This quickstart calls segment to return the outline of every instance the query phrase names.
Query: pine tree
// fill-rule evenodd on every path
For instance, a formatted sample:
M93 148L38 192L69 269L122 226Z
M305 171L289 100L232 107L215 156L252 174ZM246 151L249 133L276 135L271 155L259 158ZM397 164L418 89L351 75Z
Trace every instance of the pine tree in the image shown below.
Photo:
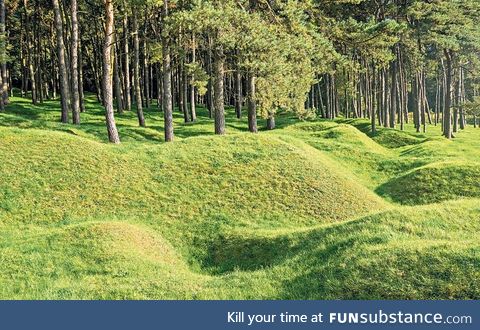
M102 88L104 97L103 97L105 109L106 123L109 141L116 144L120 143L120 140L115 121L113 105L113 93L112 76L111 72L112 68L112 52L114 21L114 13L113 0L104 0L105 8L105 30L103 52L103 81Z

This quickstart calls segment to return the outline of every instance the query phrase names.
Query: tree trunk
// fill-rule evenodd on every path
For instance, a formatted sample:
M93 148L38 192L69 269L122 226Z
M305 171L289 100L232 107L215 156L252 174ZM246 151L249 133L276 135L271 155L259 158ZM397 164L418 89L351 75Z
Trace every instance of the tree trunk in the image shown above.
M445 90L446 88L445 101L444 126L444 136L448 139L452 138L451 106L452 100L452 89L453 67L453 58L452 51L446 49L444 52L446 59L446 83Z
M171 58L170 51L169 42L166 36L162 36L163 62L163 95L162 99L163 103L164 121L164 125L165 141L170 142L174 140L173 121L173 110L172 89L171 74L172 76ZM163 22L168 15L168 0L163 0Z
M459 84L460 86L459 95L459 103L458 108L459 106L460 125L460 129L464 130L465 129L466 121L464 109L465 97L465 90L464 81L465 77L464 76L464 72L463 68L460 68L460 80Z
M420 74L419 89L420 87L420 94L419 94L421 106L421 122L424 134L425 132L426 134L426 120L427 120L426 116L427 112L426 95L425 78L424 80L425 71L423 68Z
M196 121L197 117L196 112L196 99L195 101L196 92L194 83L195 81L195 76L196 75L192 74L190 88L190 103L191 119L192 121ZM192 64L196 64L196 43L195 36L193 33L192 38Z
M179 81L181 84L180 88L182 89L182 93L181 94L183 97L183 110L185 122L190 122L190 117L189 112L190 110L188 104L188 76L187 71L185 65L185 60L181 60L181 67L180 74L181 76Z
M391 65L391 85L390 106L389 127L391 128L395 128L396 122L397 104L398 106L397 99L397 87L396 83L397 75L397 60L394 60Z
M80 112L85 112L85 105L84 101L85 97L84 98L83 78L83 59L82 46L81 39L79 39L78 63L78 88L79 94L80 100L79 98L80 106Z
M71 66L71 80L72 102L72 114L73 124L77 125L80 124L80 99L78 83L79 83L78 72L78 27L77 8L78 10L77 0L71 0L72 29L71 48L71 58L70 62Z
M276 126L275 119L275 115L273 113L269 112L267 120L267 130L274 130Z
M55 19L55 24L57 35L57 46L59 66L60 76L61 109L62 107L61 122L64 123L68 123L68 115L70 107L70 98L68 78L65 55L65 51L63 29L63 25L60 8L58 0L53 0L53 4ZM31 78L33 85L34 78L33 74Z
M0 95L0 112L3 112L5 109L4 99L2 95ZM3 78L1 74L0 75L0 86L3 86ZM2 0L0 0L0 1L4 1Z
M258 132L257 123L257 116L256 111L257 113L256 100L256 88L255 84L256 80L255 76L251 73L248 76L248 121L249 131L253 133L257 133Z
M134 73L135 97L136 99L137 115L140 127L145 127L145 120L143 112L142 103L142 93L140 83L140 54L139 37L138 32L139 34L138 23L138 16L136 10L134 10L133 20L134 38L134 50L135 54Z
M149 94L150 92L149 81L150 83L149 72L148 58L146 37L144 34L143 47L143 85L145 108L148 110L150 106L150 96Z
M455 94L454 100L455 105L453 113L453 133L458 133L459 115L459 111L458 111L460 104L460 97L461 91L460 93L461 87L460 74L460 70L458 70L458 75L456 83Z
M225 57L223 49L221 46L217 46L214 52L214 94L215 130L215 134L220 135L225 135L225 120L224 97L224 71Z
M114 59L114 70L113 68L114 74L113 72L114 78L114 84L115 96L117 105L117 109L118 113L123 113L123 101L122 88L119 73L119 63L117 47L115 46L112 48L115 50Z
M373 93L376 93L374 102L373 103L372 113L370 118L371 122L371 127L372 133L374 136L377 132L376 124L377 108L378 104L377 99L379 95L378 91ZM378 87L378 76L376 72L375 63L373 66L373 73L375 81L374 82L374 90L376 91L380 90L376 87Z
M241 72L239 68L237 68L235 72L235 85L236 91L235 96L235 109L237 118L240 119L242 116L243 92L242 94L242 77Z
M2 47L0 54L1 61L0 66L0 73L2 77L0 85L0 96L3 100L3 104L9 104L8 84L7 73L6 58L6 54L5 47ZM5 32L6 30L5 26L6 22L5 16L5 0L0 0L0 35L5 38L4 42L6 47L6 36Z
M124 11L125 11L123 19L124 39L124 73L125 89L124 93L125 97L125 107L129 112L131 109L131 94L130 71L129 47L129 38L128 21L127 14L126 1L124 1Z
M162 64L158 63L156 65L156 69L157 89L157 105L159 110L162 111L163 111L163 107L162 105L163 101L162 100L163 89L162 74L162 70L161 65Z
M106 123L109 141L116 144L120 143L120 140L115 122L113 104L113 91L111 69L111 53L113 37L114 19L114 15L113 0L105 0L105 37L103 51L103 98L105 106Z
M208 80L207 91L208 89L207 96L207 107L209 111L209 118L213 118L214 106L214 96L213 79L211 78ZM207 37L208 42L207 61L207 72L209 76L213 77L212 48L212 44L210 36Z

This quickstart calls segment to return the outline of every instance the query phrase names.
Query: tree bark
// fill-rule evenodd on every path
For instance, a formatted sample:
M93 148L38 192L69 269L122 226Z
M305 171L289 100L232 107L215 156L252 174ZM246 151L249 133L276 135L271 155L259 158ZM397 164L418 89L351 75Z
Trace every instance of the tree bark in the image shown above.
M224 52L222 46L217 45L217 46L214 50L214 96L215 130L215 134L220 135L225 135L225 120L224 97L224 73L225 57Z
M197 117L196 112L196 103L195 99L196 93L194 82L195 82L195 76L196 75L192 74L190 88L190 103L191 119L192 121L196 121ZM196 64L196 43L195 36L193 33L192 38L192 64Z
M445 97L444 130L444 136L448 139L452 138L451 106L452 100L452 89L453 67L453 58L452 51L446 49L444 52L446 59L446 87L445 85L446 92Z
M146 37L144 34L143 43L143 89L144 97L143 99L145 103L145 108L148 110L150 107L150 85L149 87L150 79L149 71L148 58Z
M115 96L117 105L117 109L118 113L123 113L123 101L122 88L119 73L119 63L117 47L115 46L112 48L115 50L114 61L114 70L113 68L114 74L114 84Z
M79 38L79 42L78 61L78 85L80 108L80 112L85 112L84 94L83 81L83 60L82 45L81 38Z
M255 87L256 78L251 72L248 76L248 121L249 131L253 133L257 133L258 132L257 123L257 119L256 92L256 85Z
M120 140L115 122L113 104L113 92L111 68L111 53L113 37L114 17L113 0L104 0L105 8L105 37L103 51L103 96L105 107L106 123L109 141L116 144L120 143Z
M274 130L276 126L275 120L275 116L274 114L269 112L267 120L267 130Z
M5 109L4 99L2 95L0 95L0 112L3 112ZM0 86L3 86L3 78L1 74L0 75ZM4 1L2 0L0 0L0 1Z
M397 99L397 87L396 83L397 75L397 60L394 60L391 65L391 85L390 106L389 127L391 128L395 128L396 122L397 104L398 106Z
M142 103L142 93L140 83L140 54L139 37L138 32L139 34L138 23L138 16L136 10L134 10L133 20L134 38L134 50L135 54L134 73L135 95L136 100L137 114L138 119L140 127L145 127L145 120L143 112Z
M4 46L1 50L0 55L1 60L0 67L0 73L2 76L0 87L0 95L3 100L3 104L9 104L8 83L7 75L6 56L6 49ZM6 25L5 12L5 0L0 0L0 35L5 38L4 42L6 47L6 36L5 32L6 30L5 23Z
M55 24L57 35L57 48L59 65L60 77L61 109L62 107L61 122L64 123L68 123L68 115L70 108L70 98L68 78L65 55L65 50L63 30L63 25L60 8L58 0L53 0L53 4L55 20ZM34 80L34 76L32 74L32 85Z
M238 66L235 72L235 86L236 90L235 97L235 107L236 115L238 119L241 119L242 115L242 106L243 102L242 87L242 77L240 69L239 70Z
M78 22L77 13L78 7L77 0L71 0L72 29L71 52L71 58L70 62L71 66L71 80L72 102L72 114L73 124L77 125L80 124L80 99L79 90L78 83L79 85L78 64Z
M127 111L131 111L131 94L130 71L129 47L129 34L128 23L127 8L126 1L124 1L124 10L125 12L123 18L124 40L124 73L125 89L124 93L125 97L125 107Z
M209 118L213 118L214 106L214 96L213 79L211 78L208 80L207 91L207 107L209 111ZM212 44L210 36L208 36L207 39L208 43L207 60L207 72L209 76L213 78L213 69L212 56L213 58L212 49Z
M163 103L164 121L164 126L165 142L171 142L174 140L173 121L173 111L172 88L171 74L172 75L171 59L169 42L166 36L162 36L163 62L163 95L162 99ZM164 22L168 14L168 0L163 0L163 7L162 16Z
M185 65L185 60L182 60L181 63L180 77L179 81L181 85L180 87L182 91L181 96L182 94L183 100L183 108L184 118L185 122L190 122L189 108L188 103L188 76L187 71Z

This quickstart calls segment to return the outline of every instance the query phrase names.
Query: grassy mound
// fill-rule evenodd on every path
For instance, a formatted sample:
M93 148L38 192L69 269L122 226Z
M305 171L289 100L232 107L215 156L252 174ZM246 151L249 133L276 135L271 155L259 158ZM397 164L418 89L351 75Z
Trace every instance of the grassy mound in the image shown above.
M143 167L135 161L134 157L97 142L62 133L31 130L7 129L1 128L0 133L0 171L2 179L0 186L0 214L3 221L9 220L34 223L68 221L73 217L95 216L108 210L108 213L114 214L126 209L145 207L148 200L138 198L141 187L133 183L146 181L148 176Z
M418 207L397 209L370 216L354 221L313 230L308 233L292 236L293 245L298 244L299 251L285 263L298 274L284 286L283 298L292 299L326 297L330 299L373 299L472 298L480 296L480 287L478 279L480 272L479 246L475 238L480 228L478 201L458 202L440 205L435 209L428 207ZM289 274L293 270L283 269Z
M439 202L455 198L476 197L480 197L480 163L447 162L445 163L436 163L416 169L403 176L394 179L383 185L378 188L377 192L382 195L387 197L396 202L409 205L424 204Z
M154 289L155 295L160 298L182 297L182 292L193 291L200 276L190 273L184 261L175 251L172 246L156 233L144 226L125 222L104 220L100 222L87 222L79 224L44 227L30 227L17 231L12 229L2 233L2 243L0 251L0 259L4 266L0 276L0 296L12 299L72 299L82 297L86 299L140 299L149 295L149 291Z
M269 136L238 135L224 138L214 137L189 139L170 145L141 147L136 145L116 147L60 133L53 132L0 129L0 175L3 179L0 185L0 209L6 219L27 222L56 222L68 219L106 214L112 216L123 216L139 213L156 214L160 213L171 219L187 220L211 214L211 210L229 210L230 214L241 215L248 211L252 217L282 222L283 215L294 215L297 220L283 219L295 223L317 223L343 220L384 207L384 202L368 190L344 175L340 174L320 157L306 153L304 149L291 145Z
M379 144L385 147L390 148L396 148L413 145L419 144L425 141L427 139L422 135L415 135L408 131L393 130L389 129L385 129L379 125L376 129L378 131L374 134L372 133L371 124L370 122L363 119L341 119L337 122L346 123L356 128L360 131L366 134Z
M25 100L13 98L5 113L0 116L0 299L408 299L480 299L479 190L480 130L466 129L451 142L437 137L434 131L417 136L409 125L405 133L379 128L376 136L370 136L367 120L352 120L299 122L287 115L279 116L276 130L255 135L247 133L245 119L236 119L233 111L227 111L228 136L213 136L213 126L204 109L198 108L199 120L193 124L183 124L181 113L175 112L176 141L172 144L162 144L162 115L155 109L146 109L148 129L138 129L134 111L116 116L123 143L119 147L106 144L102 108L90 99L80 126L58 124L58 102L50 101L34 107Z
M356 126L343 123L344 120L339 122L308 122L292 125L289 129L290 134L307 143L335 160L337 168L340 165L360 182L371 189L375 189L379 185L409 170L426 164L423 160L416 157L399 157L399 150L393 150L380 144L362 131L358 126L370 124L364 120L360 121L348 120L356 124Z
M149 228L131 223L135 220L94 222L41 229L37 227L19 231L2 232L0 259L6 266L0 275L0 293L3 298L98 299L375 299L478 299L480 295L480 249L477 238L480 230L478 200L446 203L433 208L429 207L398 208L351 221L318 226L299 230L282 231L272 230L254 231L238 226L216 240L211 246L210 270L209 274L201 274L186 263L162 237Z

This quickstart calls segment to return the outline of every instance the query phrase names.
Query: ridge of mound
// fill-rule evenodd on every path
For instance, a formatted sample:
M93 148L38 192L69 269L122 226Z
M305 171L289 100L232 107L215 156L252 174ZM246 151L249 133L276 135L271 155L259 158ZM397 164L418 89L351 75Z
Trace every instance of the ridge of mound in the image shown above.
M307 153L304 149L291 145L272 136L252 136L248 134L240 134L224 137L195 137L169 144L141 146L135 144L114 146L94 142L70 134L30 130L16 130L11 134L2 129L2 143L0 147L0 212L8 218L32 223L67 221L84 217L152 215L164 219L185 221L199 219L205 221L219 210L225 210L227 222L236 222L241 217L248 223L258 224L265 219L270 224L283 225L297 219L293 224L339 221L385 207L385 203L373 193L344 174L340 173L320 155Z
M387 148L394 149L402 147L420 144L426 141L426 138L423 136L417 136L405 131L388 129L380 126L377 126L375 135L372 132L371 123L364 119L341 119L337 122L348 124L370 137L374 141L380 145Z
M383 154L387 154L390 152L384 146L373 140L363 132L350 124L334 122L319 122L315 123L308 122L297 124L291 127L301 132L309 133L310 136L317 138L327 139L328 143L338 144L340 143L349 145L352 148L362 148L365 152L369 152Z
M451 199L464 198L480 197L480 163L472 163L460 162L439 162L430 164L413 170L402 176L393 179L377 188L377 193L390 199L395 202L408 205L414 205L435 203Z
M130 155L124 153L125 149L117 148L67 133L36 130L0 129L0 177L0 214L5 219L36 223L67 220L71 218L92 216L107 211L111 214L115 214L117 209L121 210L142 203L134 197L142 191L131 182L141 182L148 178L141 165Z

